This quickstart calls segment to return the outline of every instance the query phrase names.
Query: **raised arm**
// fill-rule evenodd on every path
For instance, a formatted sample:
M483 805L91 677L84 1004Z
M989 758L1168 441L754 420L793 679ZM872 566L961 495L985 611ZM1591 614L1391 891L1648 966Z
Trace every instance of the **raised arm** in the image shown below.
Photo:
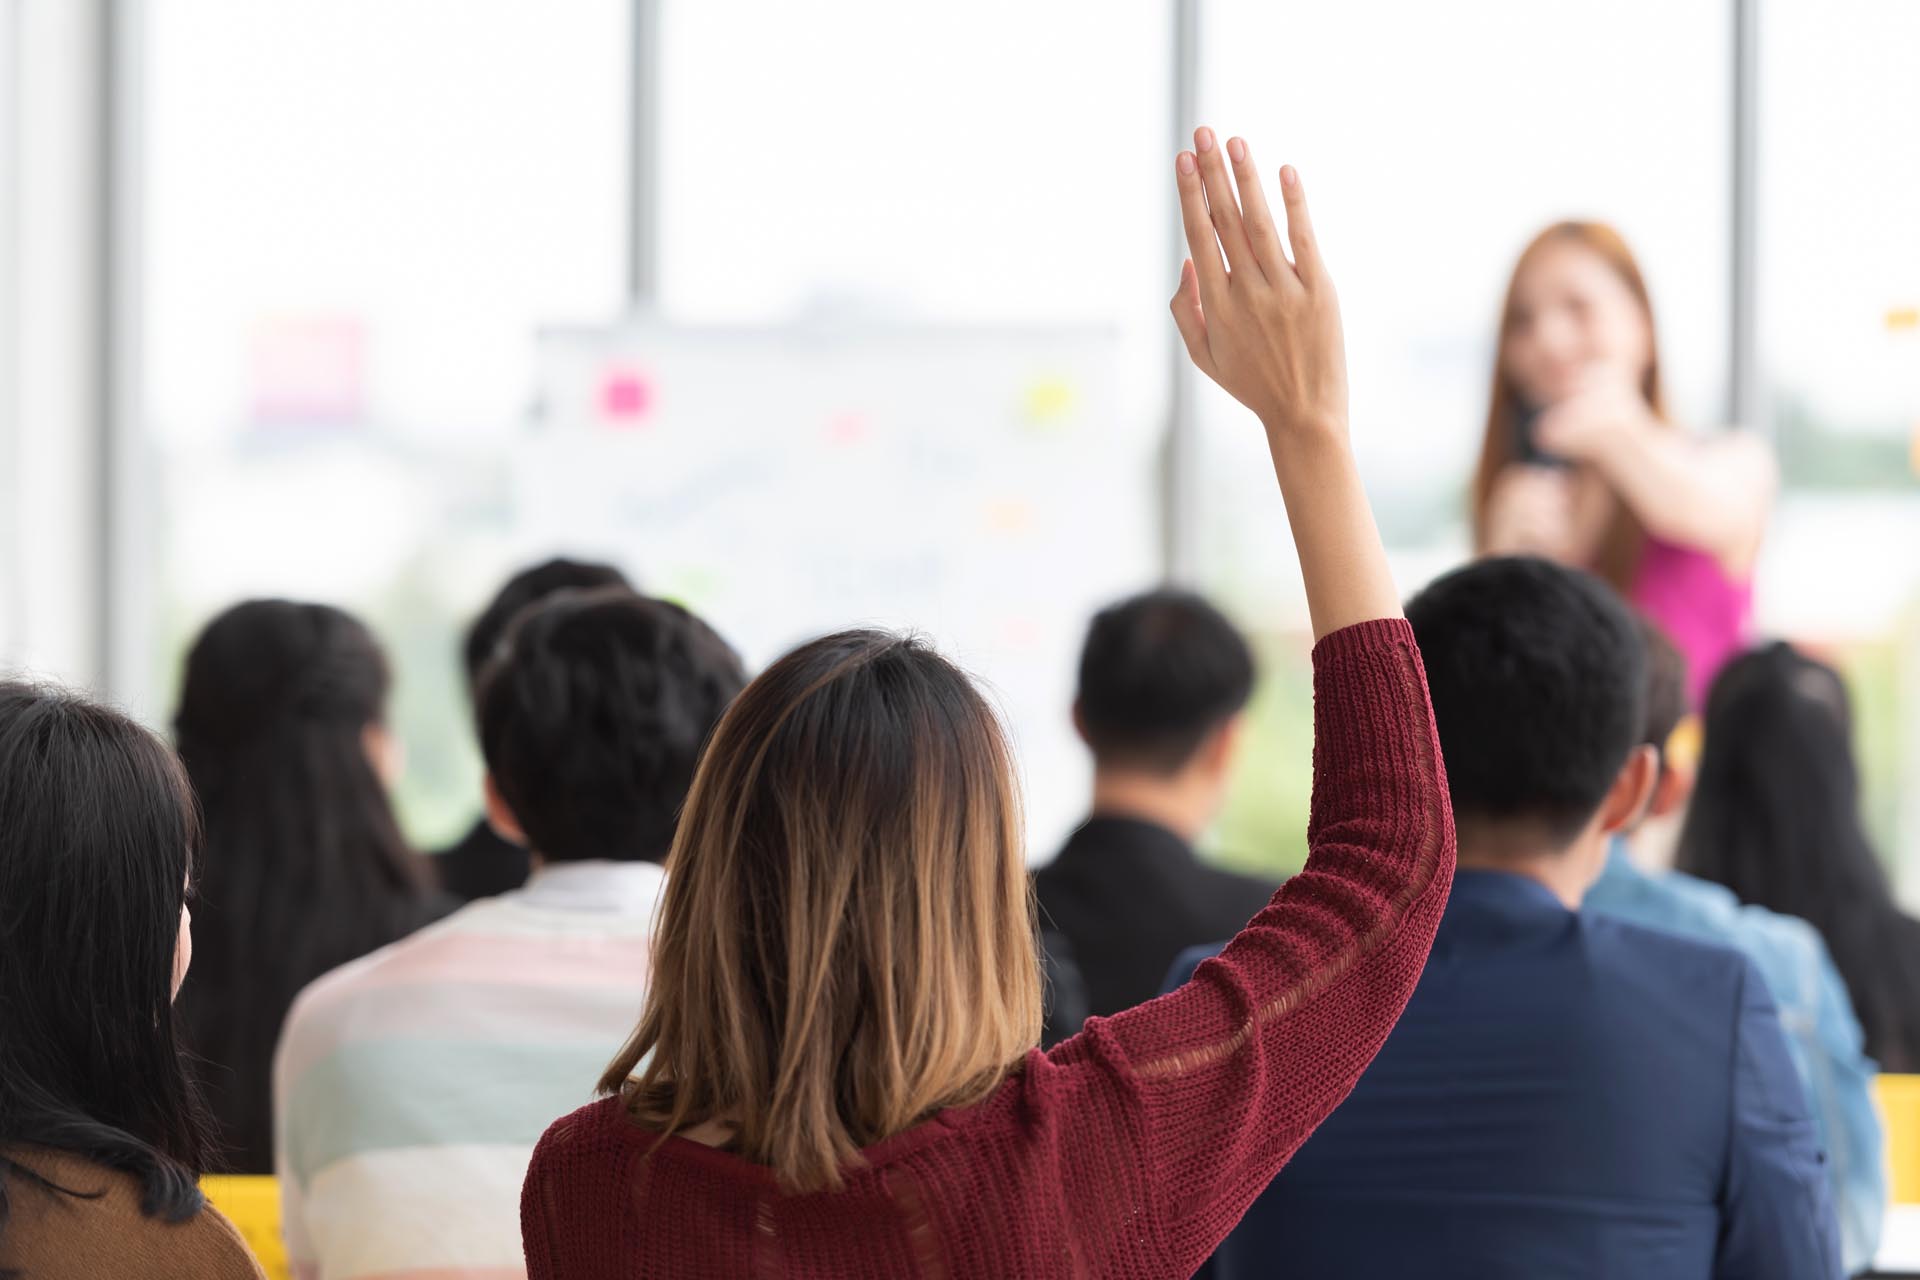
M1291 166L1281 168L1280 182L1293 258L1288 260L1249 151L1240 138L1228 141L1241 200L1210 130L1197 132L1198 155L1183 152L1175 163L1181 208L1191 257L1184 265L1171 310L1196 367L1256 414L1263 426L1297 549L1316 640L1360 621L1401 616L1399 598L1349 444L1344 344L1337 299L1315 238L1301 181Z
M1192 982L1150 1004L1102 1019L1034 1065L1034 1078L1054 1085L1081 1137L1067 1181L1070 1197L1105 1208L1117 1202L1138 1209L1113 1216L1115 1257L1131 1260L1139 1239L1154 1242L1154 1267L1144 1271L1123 1261L1102 1273L1187 1275L1209 1254L1294 1151L1347 1094L1385 1039L1416 985L1445 903L1455 858L1452 820L1424 676L1347 443L1345 373L1337 305L1308 221L1303 189L1290 169L1282 175L1293 260L1284 253L1244 143L1229 142L1241 199L1208 132L1178 161L1178 181L1193 260L1184 269L1174 311L1195 363L1261 417L1291 520L1316 633L1314 781L1308 864Z

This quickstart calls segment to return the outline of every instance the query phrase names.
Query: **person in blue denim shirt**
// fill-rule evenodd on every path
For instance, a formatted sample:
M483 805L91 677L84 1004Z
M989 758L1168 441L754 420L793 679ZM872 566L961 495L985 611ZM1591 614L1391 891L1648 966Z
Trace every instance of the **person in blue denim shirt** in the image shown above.
M1755 906L1743 906L1727 888L1677 872L1650 874L1635 865L1622 838L1612 845L1604 872L1584 898L1583 909L1690 938L1733 946L1754 961L1771 993L1828 1162L1834 1209L1840 1230L1843 1261L1849 1275L1866 1269L1878 1248L1887 1197L1880 1125L1870 1093L1876 1066L1863 1052L1863 1035L1846 990L1818 932L1807 922ZM1666 818L1684 805L1691 782L1690 762L1675 758L1669 744L1686 714L1684 659L1657 629L1646 623L1648 689L1645 741L1660 750L1660 773L1646 819Z

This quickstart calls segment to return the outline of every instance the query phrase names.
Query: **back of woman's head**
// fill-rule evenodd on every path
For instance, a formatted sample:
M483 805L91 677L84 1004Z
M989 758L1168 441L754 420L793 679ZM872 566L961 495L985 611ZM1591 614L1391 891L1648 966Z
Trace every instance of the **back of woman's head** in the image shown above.
M1885 874L1861 822L1848 692L1836 670L1778 642L1729 662L1711 688L1705 715L1705 741L1677 862L1681 869L1730 887L1742 900L1806 919L1821 931L1851 991L1871 1050L1892 1057L1920 1051L1920 939L1895 907Z
M386 661L370 632L350 614L322 605L266 600L239 604L209 623L189 652L175 724L178 747L203 809L207 846L201 880L195 975L181 996L193 1048L214 1064L207 1086L231 1139L247 1153L265 1146L265 1080L274 1037L293 994L317 975L392 940L418 923L428 873L406 846L369 751L369 731L381 726L389 681ZM251 1098L246 1106L229 1105L229 1088Z
M35 1147L65 1150L143 1178L148 1211L181 1218L199 1208L194 1178L204 1158L200 1112L176 1046L172 1008L174 967L188 877L199 839L191 793L172 753L154 736L118 713L73 694L0 681L0 1156ZM0 1219L5 1218L6 1190L0 1185Z
M921 642L880 632L850 631L808 643L774 664L740 694L721 721L696 774L673 848L648 1003L636 1033L601 1081L604 1091L625 1089L634 1115L669 1132L714 1119L734 1133L733 1147L798 1191L833 1187L859 1149L909 1127L936 1110L982 1100L1038 1038L1041 1004L1012 754L995 715L964 674Z
M253 600L236 605L214 618L201 633L188 653L175 727L183 751L203 792L221 786L259 758L261 751L311 750L314 743L350 740L357 744L363 729L381 719L390 680L386 662L372 634L353 616L329 606L280 600Z
M1705 715L1705 741L1681 854L1688 870L1731 886L1746 900L1803 917L1829 904L1886 896L1886 879L1865 837L1858 810L1858 788L1851 741L1851 714L1845 685L1834 669L1805 657L1786 644L1774 644L1737 657L1721 672L1710 692Z

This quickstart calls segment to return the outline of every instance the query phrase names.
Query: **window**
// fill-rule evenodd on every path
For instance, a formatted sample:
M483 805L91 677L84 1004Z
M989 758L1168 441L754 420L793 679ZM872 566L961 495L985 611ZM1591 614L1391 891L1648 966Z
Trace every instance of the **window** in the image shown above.
M1905 552L1920 544L1920 243L1920 173L1910 161L1920 150L1920 7L1856 2L1834 6L1766 5L1760 26L1759 315L1765 414L1780 453L1785 490L1761 568L1758 603L1764 630L1814 643L1840 662L1852 683L1867 812L1880 848L1892 857L1908 905L1920 905L1920 746L1914 728L1920 708L1912 691L1920 677L1920 560Z
M604 320L621 309L626 256L629 6L624 0L572 0L556 7L513 0L280 0L172 0L144 5L139 189L140 464L154 476L149 528L122 550L155 585L148 607L132 620L152 667L133 673L132 701L153 721L167 714L182 648L213 611L249 594L317 598L360 611L386 640L399 678L393 714L410 754L402 810L416 839L443 840L477 810L477 773L454 663L458 629L520 553L505 513L505 449L528 404L535 329L550 323Z
M1920 53L1920 10L1912 5L1853 4L1817 12L1794 6L1769 6L1761 26L1761 328L1772 420L1789 485L1806 489L1865 488L1914 491L1920 439L1920 239L1920 170L1907 161L1920 150L1920 80L1912 72Z
M552 550L524 518L524 454L541 330L605 324L623 315L628 227L630 2L576 0L559 7L516 0L284 0L173 0L144 6L139 447L157 481L144 536L123 549L154 598L136 613L134 703L155 722L169 711L182 648L212 612L245 595L290 593L357 610L386 640L399 677L394 711L410 762L400 800L410 833L425 845L447 839L475 810L478 777L453 660L458 629L512 564ZM1151 5L1121 13L1089 0L1035 9L1005 1L944 14L863 0L817 9L740 0L661 4L658 248L661 316L675 324L751 327L817 318L988 327L1066 324L1112 328L1141 353L1136 402L1158 418L1164 353L1166 16ZM628 548L643 581L664 590L641 548ZM1073 778L1044 788L1079 803ZM1048 652L1078 637L1048 632Z
M801 563L779 564L782 550L714 557L728 532L694 533L695 517L661 523L648 573L730 582L689 599L759 663L794 640L792 628L831 629L861 618L921 627L990 685L1009 720L1024 773L1032 853L1045 858L1084 813L1089 765L1069 722L1073 657L1090 611L1157 574L1153 460L1165 417L1172 205L1168 168L1169 15L1165 6L1073 0L1036 6L1003 0L953 7L845 0L823 7L734 0L683 0L663 7L660 174L661 312L786 393L743 413L709 397L706 417L737 440L777 423L766 445L731 458L717 426L695 456L736 483L709 504L726 523L782 530ZM844 415L863 444L804 447L825 387L861 404ZM764 344L788 326L827 354L798 370ZM856 492L835 486L868 467L873 479ZM1031 360L1053 366L1037 380L1014 371ZM1078 406L1049 428L1047 403Z
M170 0L132 6L139 43L132 306L139 351L130 465L149 480L118 555L120 695L156 723L169 710L181 646L217 607L268 591L331 600L367 615L395 655L397 727L411 750L402 811L416 840L438 843L474 812L476 771L453 657L458 629L510 566L546 550L519 511L515 463L536 394L538 333L622 316L629 227L631 0L409 0ZM1125 353L1121 401L1158 417L1172 338L1171 6L997 1L941 10L870 0L801 7L766 0L659 0L656 320L736 331L791 324L1110 328ZM1304 171L1346 312L1355 437L1402 583L1411 588L1465 553L1464 490L1483 413L1500 291L1521 244L1550 219L1591 215L1617 224L1647 267L1676 411L1703 426L1724 414L1729 291L1731 7L1626 0L1603 11L1490 0L1471 15L1411 0L1346 5L1215 0L1201 8L1199 119L1249 137L1268 176L1285 160ZM1920 824L1896 798L1920 793L1913 731L1920 565L1881 556L1865 591L1860 548L1920 545L1920 225L1920 178L1896 160L1920 149L1920 11L1848 0L1842 10L1763 6L1760 55L1759 315L1765 406L1788 486L1758 579L1762 628L1831 645L1855 674L1876 829L1920 870ZM1212 844L1231 861L1282 870L1302 855L1311 716L1303 602L1258 428L1204 384L1196 410L1197 509L1182 538L1202 583L1252 630L1266 662L1240 784ZM0 640L21 618L0 537ZM1078 635L1048 631L1035 640L1068 661ZM1073 776L1033 779L1032 786L1079 800ZM6 172L6 95L0 93L0 175Z
M838 0L825 8L754 0L674 0L663 18L661 217L663 307L676 319L738 322L850 309L949 322L1100 320L1152 325L1169 286L1162 265L1171 213L1166 178L1169 17L1161 5L1114 5L1082 0L1036 5L1004 0L958 6L905 5L884 0Z

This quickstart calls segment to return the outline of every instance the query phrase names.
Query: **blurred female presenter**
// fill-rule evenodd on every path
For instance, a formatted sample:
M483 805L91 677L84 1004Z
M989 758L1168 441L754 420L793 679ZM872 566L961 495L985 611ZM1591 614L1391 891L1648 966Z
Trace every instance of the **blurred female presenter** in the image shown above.
M1766 444L1747 431L1698 437L1679 428L1666 412L1652 310L1643 277L1623 239L1604 223L1560 222L1541 232L1523 251L1507 288L1485 435L1471 493L1474 540L1480 554L1534 554L1591 569L1664 628L1688 659L1690 700L1698 707L1715 673L1744 646L1751 608L1751 578L1777 485L1775 463Z

